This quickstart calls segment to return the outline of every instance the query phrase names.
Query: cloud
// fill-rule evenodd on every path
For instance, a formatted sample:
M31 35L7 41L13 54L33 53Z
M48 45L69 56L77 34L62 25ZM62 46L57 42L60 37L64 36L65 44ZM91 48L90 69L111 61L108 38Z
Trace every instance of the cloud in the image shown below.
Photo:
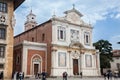
M57 16L63 16L63 12L72 8L72 4L75 4L76 9L80 11L84 16L83 17L84 21L90 22L90 23L94 25L97 21L104 20L106 19L108 14L113 11L116 12L120 12L120 5L119 0L98 0L100 1L96 0L68 0L70 1L62 0L56 0L58 1L52 0L43 0L42 2L38 0L25 0L25 1L15 12L17 23L15 29L15 36L20 31L19 28L23 27L24 27L24 22L26 19L26 15L29 14L29 13L31 9L32 8L34 15L35 13L37 17L37 21L39 24L43 22L48 20L48 19L52 17L54 10ZM116 19L120 17L120 15L116 15ZM112 18L115 18L115 15L114 17L112 13L111 16L112 14ZM23 28L22 29L23 32Z
M120 19L120 13L115 16L116 19Z

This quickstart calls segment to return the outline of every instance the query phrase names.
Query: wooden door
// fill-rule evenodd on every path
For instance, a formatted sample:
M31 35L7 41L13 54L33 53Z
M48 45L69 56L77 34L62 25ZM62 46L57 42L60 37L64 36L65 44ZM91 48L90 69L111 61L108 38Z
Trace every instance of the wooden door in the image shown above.
M73 59L73 74L76 75L78 74L78 59Z
M34 64L34 74L35 76L38 72L39 68L39 64Z

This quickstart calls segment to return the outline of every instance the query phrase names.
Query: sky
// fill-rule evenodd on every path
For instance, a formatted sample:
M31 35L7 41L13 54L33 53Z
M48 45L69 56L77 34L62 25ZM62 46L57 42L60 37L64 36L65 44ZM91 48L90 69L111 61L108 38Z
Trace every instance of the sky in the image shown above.
M73 4L75 4L75 8L81 13L84 15L82 18L85 22L92 24L93 30L93 43L98 41L99 40L103 39L104 40L108 40L112 45L113 49L120 49L120 44L117 44L118 41L120 41L120 0L25 0L25 1L22 5L18 7L14 14L15 14L16 21L16 25L14 29L14 35L16 35L22 33L24 30L24 24L26 20L26 16L30 13L31 9L32 11L36 16L36 20L38 24L40 24L50 19L55 12L56 17L57 16L64 16L64 12L73 8Z

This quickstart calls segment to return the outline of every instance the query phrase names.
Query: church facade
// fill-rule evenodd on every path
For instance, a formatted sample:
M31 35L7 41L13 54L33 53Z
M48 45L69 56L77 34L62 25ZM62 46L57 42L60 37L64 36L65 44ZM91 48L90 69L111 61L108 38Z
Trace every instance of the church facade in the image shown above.
M81 72L83 73L83 76L100 76L100 70L99 55L96 49L93 47L92 42L92 31L93 29L91 25L84 22L81 18L83 15L77 10L73 7L73 9L66 11L65 12L65 16L61 17L58 17L55 15L49 20L39 25L37 25L37 23L35 20L36 16L32 13L32 10L30 13L27 17L27 21L25 23L25 31L22 33L14 37L14 66L14 71L20 71L24 72L25 76L30 76L34 75L39 72L41 72L40 73L44 71L48 73L49 76L62 76L62 74L65 70L68 74L68 76L72 76L77 75Z

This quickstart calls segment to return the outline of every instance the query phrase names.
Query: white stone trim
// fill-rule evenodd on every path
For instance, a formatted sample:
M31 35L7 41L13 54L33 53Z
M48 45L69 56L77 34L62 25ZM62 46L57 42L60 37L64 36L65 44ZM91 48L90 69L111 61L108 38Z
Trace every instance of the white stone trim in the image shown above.
M37 54L35 54L35 55L34 54L30 60L31 60L31 65L30 74L34 75L34 64L39 64L39 66L38 69L39 67L38 71L40 72L41 71L42 73L42 65L43 61L41 61L43 60L41 56ZM40 62L32 62L32 61L35 56L39 56L39 57L41 60ZM41 65L41 70L40 68Z
M27 75L27 63L28 53L28 49L40 50L44 50L46 53L47 56L47 48L46 50L47 44L43 43L39 43L26 41L24 41L21 43L23 46L23 50L22 54L23 52L22 58L23 56L22 61L22 73L23 71L26 77ZM20 44L19 43L19 45L20 45ZM41 57L41 59L42 59L42 58ZM41 64L42 64L42 63L41 62ZM46 64L47 66L47 63ZM41 71L42 71L42 70L41 69ZM30 71L30 73L31 73L31 72ZM32 76L32 75L31 74L31 76Z

